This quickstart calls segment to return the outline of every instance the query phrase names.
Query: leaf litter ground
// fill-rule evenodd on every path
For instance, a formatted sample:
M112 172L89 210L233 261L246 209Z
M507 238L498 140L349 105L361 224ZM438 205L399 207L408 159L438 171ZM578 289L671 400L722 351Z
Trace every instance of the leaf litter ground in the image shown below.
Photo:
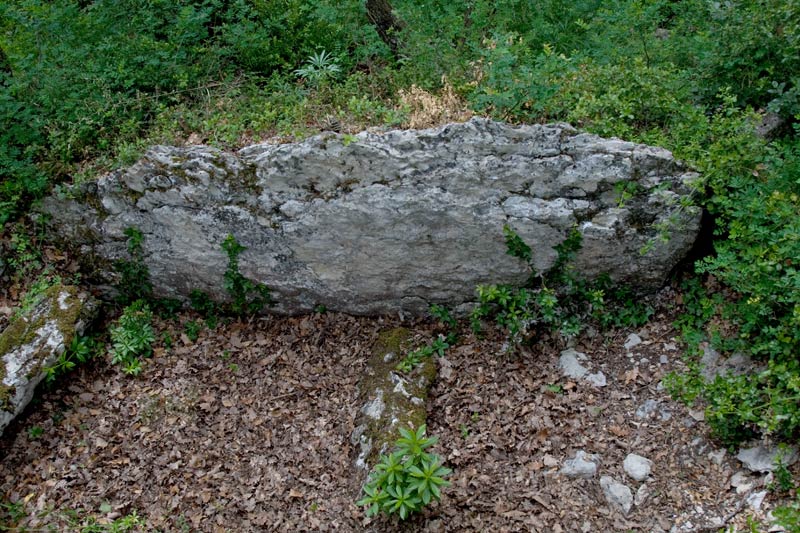
M780 501L770 493L758 512L742 504L747 494L738 494L729 481L742 466L711 440L698 414L672 401L658 385L664 374L682 364L673 328L674 294L664 291L656 319L638 332L645 341L630 352L622 346L630 331L581 337L574 348L589 355L592 372L603 371L609 382L603 389L563 377L557 363L563 344L545 339L513 356L504 354L502 335L466 336L438 362L439 376L429 403L428 433L441 437L434 450L454 470L442 501L403 524L383 518L368 520L354 503L360 478L353 468L354 448L349 440L358 408L356 387L377 334L400 323L389 318L359 318L331 313L289 318L270 317L205 329L194 343L181 334L180 320L159 324L177 341L171 349L159 347L139 378L129 378L102 362L79 370L48 391L0 438L0 493L6 501L23 502L26 515L16 526L68 531L81 516L96 516L101 523L134 511L147 519L148 531L538 531L542 532L637 531L702 531L717 518L743 526L748 516L762 521L766 511ZM599 484L600 475L609 475L629 486L638 501L627 516L607 503ZM579 450L601 457L596 477L575 480L559 474L560 467ZM621 465L627 453L636 453L654 461L650 479L639 483L626 476ZM435 334L435 325L421 322L409 324L421 342ZM650 399L651 413L640 417L635 412ZM751 476L756 491L762 478ZM30 429L43 428L38 438Z

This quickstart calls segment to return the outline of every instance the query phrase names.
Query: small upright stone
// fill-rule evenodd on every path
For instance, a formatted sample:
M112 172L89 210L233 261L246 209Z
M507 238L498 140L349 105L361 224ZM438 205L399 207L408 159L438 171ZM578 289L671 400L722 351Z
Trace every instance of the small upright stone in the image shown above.
M627 475L637 481L644 481L650 474L652 465L652 461L636 454L629 454L625 459L623 463L623 468Z
M609 476L602 476L600 480L601 487L608 503L614 507L622 511L626 515L629 513L633 505L633 494L629 487L617 481L613 478Z
M624 348L629 351L635 347L642 343L641 337L635 333L631 333L626 339L624 344Z
M598 457L593 454L586 454L584 450L579 450L574 458L565 461L559 473L568 477L592 478L596 473Z

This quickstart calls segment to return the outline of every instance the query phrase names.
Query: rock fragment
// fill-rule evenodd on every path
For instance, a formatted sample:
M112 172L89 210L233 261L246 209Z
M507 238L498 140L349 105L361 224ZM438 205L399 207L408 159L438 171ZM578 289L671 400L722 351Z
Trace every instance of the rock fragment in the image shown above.
M627 475L637 481L644 481L650 474L652 466L652 461L639 455L631 453L626 456L623 463L623 468Z
M612 507L622 511L625 516L629 513L633 505L633 495L631 489L627 486L619 482L610 476L602 476L600 480L600 484L607 501Z
M597 471L597 465L599 458L593 454L588 454L582 450L578 450L574 458L566 460L559 473L568 477L592 478Z
M793 446L780 447L761 444L750 448L741 449L736 456L743 464L745 467L754 472L771 472L775 470L778 461L787 466L794 464L798 458L797 448Z

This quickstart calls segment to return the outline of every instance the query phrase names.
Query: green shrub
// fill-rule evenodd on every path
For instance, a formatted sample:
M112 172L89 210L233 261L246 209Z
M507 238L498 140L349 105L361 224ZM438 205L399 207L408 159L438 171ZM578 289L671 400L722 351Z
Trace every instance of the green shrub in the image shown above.
M784 506L778 506L771 512L775 518L775 523L785 528L787 533L800 533L800 496L798 496L796 501Z
M514 347L538 329L544 328L559 332L565 336L574 336L581 332L583 321L596 320L602 327L619 326L635 326L644 324L653 311L638 299L629 288L615 286L606 275L594 281L585 280L575 273L572 263L581 246L582 235L574 228L564 241L555 247L557 259L547 272L537 272L533 265L533 250L507 225L503 229L507 247L507 253L526 262L532 271L526 286L520 287L505 285L487 285L477 287L478 304L473 311L470 318L474 333L480 333L482 320L490 318L499 326L507 330Z
M141 358L152 356L152 345L155 341L155 335L152 325L152 312L146 303L141 300L137 300L125 308L115 327L111 328L110 333L112 344L112 364L122 364L123 372L130 375L138 375L141 371Z
M382 456L371 472L368 480L363 489L364 496L356 505L367 506L367 516L374 516L380 512L390 515L398 515L402 521L412 514L418 512L432 501L441 499L441 488L450 485L444 478L452 472L443 465L439 457L424 451L438 441L436 437L426 438L426 427L423 423L418 429L400 429L401 437L395 443L395 447L391 454Z

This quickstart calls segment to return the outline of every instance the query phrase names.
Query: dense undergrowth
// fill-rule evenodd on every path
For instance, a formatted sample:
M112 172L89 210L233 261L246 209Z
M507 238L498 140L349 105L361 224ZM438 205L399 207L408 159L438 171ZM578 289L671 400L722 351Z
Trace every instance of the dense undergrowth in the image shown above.
M0 5L0 224L5 224L3 269L12 280L26 277L41 238L25 216L34 202L56 185L89 179L103 170L130 163L151 143L202 142L229 148L276 135L294 139L328 128L351 133L369 126L418 126L480 114L516 122L568 121L591 132L664 146L703 174L691 201L706 208L715 223L712 247L687 276L686 313L679 324L688 342L691 372L671 379L676 395L704 400L713 431L730 446L763 433L794 442L800 435L800 147L800 2L796 0L671 1L665 0L491 1L393 0L394 11L403 24L393 35L400 44L396 54L381 38L358 0L69 1L11 0ZM704 383L697 362L701 343L708 341L725 353L742 352L755 357L761 371ZM781 118L781 124L767 140L756 135L757 126L767 112Z

